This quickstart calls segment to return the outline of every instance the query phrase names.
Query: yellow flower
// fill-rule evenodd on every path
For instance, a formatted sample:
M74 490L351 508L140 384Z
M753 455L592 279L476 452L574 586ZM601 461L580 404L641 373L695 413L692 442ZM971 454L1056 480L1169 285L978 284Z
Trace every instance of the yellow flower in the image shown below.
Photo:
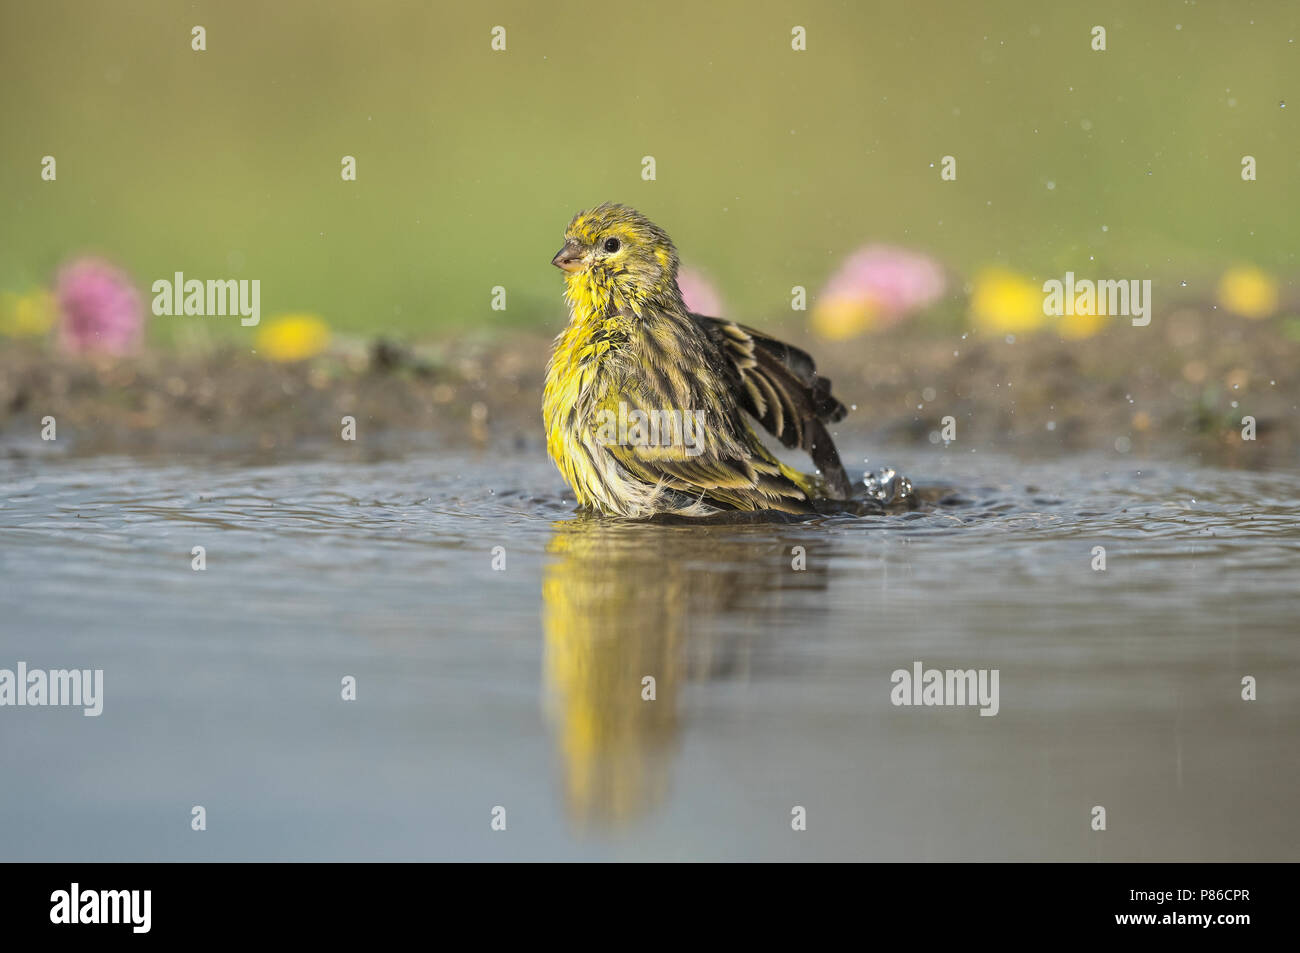
M1061 337L1068 339L1081 339L1089 337L1097 333L1107 324L1108 316L1105 312L1104 306L1098 306L1095 314L1084 314L1062 315L1057 322L1057 330Z
M1262 270L1253 266L1244 265L1230 268L1221 278L1218 288L1219 303L1228 310L1246 318L1258 319L1270 317L1278 308L1278 286L1276 280Z
M1011 333L1031 330L1040 327L1044 321L1044 296L1041 288L1019 274L1003 268L991 267L983 270L976 276L970 304L971 315L978 328L995 333Z
M820 336L832 340L846 340L857 336L871 327L881 310L873 298L862 296L837 296L818 301L814 308L812 319L813 330Z
M49 291L41 289L22 295L7 293L0 297L0 332L11 337L37 337L48 333L55 323L57 309L54 297Z
M274 318L259 330L257 337L257 346L260 352L273 361L288 362L303 360L321 353L328 345L330 338L329 329L320 318L309 314L292 314Z
M1057 332L1061 334L1061 338L1068 338L1072 341L1078 341L1083 338L1090 338L1106 326L1106 315L1062 315L1061 320L1057 325Z

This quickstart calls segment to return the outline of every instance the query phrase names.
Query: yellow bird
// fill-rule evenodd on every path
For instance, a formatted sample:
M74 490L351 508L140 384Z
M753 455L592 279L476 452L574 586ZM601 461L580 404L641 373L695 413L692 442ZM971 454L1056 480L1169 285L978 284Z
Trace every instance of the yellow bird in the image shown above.
M666 232L631 207L607 203L575 216L552 263L564 271L570 322L557 338L547 370L543 406L548 451L582 506L611 516L645 517L660 513L700 516L727 510L772 510L806 514L816 499L847 499L851 486L826 426L847 414L807 353L742 325L688 312L677 284L678 255ZM751 425L751 417L788 447L798 447L809 453L820 475L807 475L781 463L766 449Z

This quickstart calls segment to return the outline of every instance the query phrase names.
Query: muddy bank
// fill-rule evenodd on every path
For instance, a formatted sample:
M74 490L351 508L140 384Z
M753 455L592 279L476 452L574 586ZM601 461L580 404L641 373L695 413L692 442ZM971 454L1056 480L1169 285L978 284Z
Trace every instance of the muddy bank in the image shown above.
M1154 320L1149 328L1114 327L1090 339L1069 341L1046 335L994 339L905 327L847 342L816 341L791 329L786 337L812 351L852 413L835 429L843 445L942 445L945 416L956 422L952 450L989 448L1036 456L1078 451L1187 458L1240 467L1294 465L1300 457L1300 418L1295 401L1300 344L1279 335L1277 327L1186 311ZM7 343L0 357L0 438L10 454L55 450L40 439L43 417L57 420L57 453L197 453L274 455L315 452L333 445L356 453L385 452L418 446L473 445L541 453L540 391L550 336L521 333L493 341L461 339L414 347L383 340L348 347L304 362L278 365L236 348L189 355L154 350L130 359L94 360L61 357L43 345ZM355 417L357 440L343 442L344 417ZM1243 417L1254 417L1257 440L1243 440Z

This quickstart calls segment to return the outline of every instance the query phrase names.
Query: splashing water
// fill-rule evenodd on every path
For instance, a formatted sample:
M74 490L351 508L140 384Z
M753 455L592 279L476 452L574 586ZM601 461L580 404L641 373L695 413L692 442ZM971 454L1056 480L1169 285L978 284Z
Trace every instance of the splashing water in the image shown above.
M886 467L875 471L868 471L864 476L863 483L869 498L877 501L886 506L910 501L914 495L912 482L905 476L900 475L895 469Z

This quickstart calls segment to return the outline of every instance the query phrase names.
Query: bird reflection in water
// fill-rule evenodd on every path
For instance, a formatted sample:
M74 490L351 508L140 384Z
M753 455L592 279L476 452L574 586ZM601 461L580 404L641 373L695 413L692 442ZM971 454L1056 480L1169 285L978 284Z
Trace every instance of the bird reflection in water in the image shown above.
M662 803L670 782L670 764L682 729L682 692L687 681L748 677L764 632L772 632L772 615L801 597L804 604L820 602L813 594L826 588L825 558L810 558L801 572L799 550L816 536L799 534L795 526L649 523L580 517L555 524L543 579L544 671L548 709L560 751L565 799L572 817L580 827L605 828L624 826Z

